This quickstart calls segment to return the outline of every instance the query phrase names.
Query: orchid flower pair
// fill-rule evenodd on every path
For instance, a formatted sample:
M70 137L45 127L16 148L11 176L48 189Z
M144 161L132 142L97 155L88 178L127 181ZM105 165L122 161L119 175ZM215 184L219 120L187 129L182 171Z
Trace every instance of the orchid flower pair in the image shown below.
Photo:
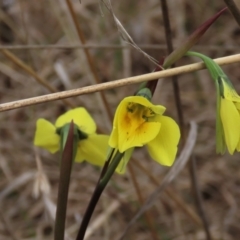
M77 108L69 111L59 117L56 121L55 125L44 119L38 119L34 141L34 145L44 148L53 154L60 149L60 142L59 129L73 120L79 131L79 139L77 153L75 159L76 162L81 162L85 160L94 165L103 166L107 155L108 149L112 148L117 149L120 153L124 153L124 156L116 170L119 173L124 173L129 159L134 148L146 145L150 155L154 160L163 165L170 166L173 164L177 151L177 147L180 137L180 133L179 128L175 121L169 117L163 116L166 107L152 104L149 99L142 96L131 96L123 99L117 108L113 124L113 129L109 138L107 135L100 135L96 134L96 124L87 111L83 108Z

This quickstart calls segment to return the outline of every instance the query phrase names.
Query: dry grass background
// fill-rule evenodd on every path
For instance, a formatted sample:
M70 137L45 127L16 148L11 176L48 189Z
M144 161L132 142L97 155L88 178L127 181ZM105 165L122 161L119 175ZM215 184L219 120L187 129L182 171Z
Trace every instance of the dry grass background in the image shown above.
M0 239L53 239L53 212L56 201L59 173L58 160L59 154L52 155L41 149L34 150L33 141L35 123L38 118L45 118L54 122L58 116L70 107L60 101L56 101L1 113L0 140ZM240 211L238 207L240 203L240 163L239 154L219 156L215 152L215 93L214 84L205 70L180 76L179 81L185 121L195 120L199 125L197 142L194 152L197 164L197 170L202 197L213 239L240 240ZM37 1L15 0L6 0L1 2L0 19L0 37L2 44L14 46L18 45L53 44L66 45L79 44L78 36L68 9L65 0L47 0ZM38 74L59 91L95 84L82 49L78 48L43 49L26 49L10 50L17 56L34 69ZM130 175L114 176L99 202L90 225L101 215L100 223L86 239L116 239L140 206ZM160 44L164 47L160 49L144 49L149 54L157 59L166 55L164 28L159 0L132 0L112 1L114 12L137 44ZM148 212L154 221L154 226L161 240L205 239L203 228L186 215L165 192ZM103 82L134 75L151 72L155 66L135 50L130 48L112 48L94 48L90 50L99 78ZM88 44L125 45L118 33L110 14L97 0L82 0L81 4L76 0L72 0L75 12ZM179 45L194 29L224 6L223 1L212 1L168 0L174 45ZM81 219L96 183L100 170L87 164L74 164L70 188L66 227L67 239L73 239L76 235ZM46 89L38 84L35 80L0 52L0 97L1 103L37 96L48 93ZM238 53L240 41L240 30L229 12L219 18L194 49L213 57L220 57ZM92 115L100 128L109 133L111 126L98 93L69 99L75 107L84 104ZM192 195L188 171L184 170L172 184L171 191L181 198L185 206L196 212ZM154 103L159 103L167 107L167 114L177 119L170 79L160 80L154 99ZM168 169L150 160L145 150L136 150L135 157L160 181ZM112 113L123 97L131 95L138 87L134 85L104 92ZM131 230L125 239L151 239L148 226L143 216ZM138 184L145 199L156 187L143 172L134 167ZM240 93L239 63L223 67ZM176 64L182 65L196 60L184 59Z

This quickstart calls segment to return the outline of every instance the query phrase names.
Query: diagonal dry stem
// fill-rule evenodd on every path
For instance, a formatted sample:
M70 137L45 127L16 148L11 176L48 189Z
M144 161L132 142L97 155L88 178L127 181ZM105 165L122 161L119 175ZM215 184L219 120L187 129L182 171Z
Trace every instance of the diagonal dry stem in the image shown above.
M13 62L19 67L22 69L34 78L35 78L37 82L43 86L51 92L54 93L55 93L59 92L44 79L39 76L35 71L21 60L15 55L9 51L5 49L2 49L1 52L9 59ZM65 99L64 98L64 103L71 107L74 107L72 103L69 101Z
M141 83L141 82L154 80L160 78L165 78L186 73L194 72L195 71L205 69L205 65L202 61L201 63L190 64L184 66L157 72L150 73L122 79L113 81L106 83L98 84L81 88L49 94L31 98L0 104L0 112L38 104L52 101L56 100L60 100L71 97L92 93L109 89L121 87L137 83ZM240 62L240 54L237 54L226 57L215 59L215 62L219 65L225 65Z

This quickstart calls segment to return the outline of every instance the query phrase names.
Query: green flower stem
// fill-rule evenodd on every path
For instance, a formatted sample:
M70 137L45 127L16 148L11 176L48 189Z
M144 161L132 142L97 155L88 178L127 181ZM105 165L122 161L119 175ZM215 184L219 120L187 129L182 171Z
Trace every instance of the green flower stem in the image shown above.
M76 240L83 240L85 235L86 230L94 210L99 199L102 193L110 179L115 171L115 170L122 158L124 154L117 151L106 172L103 176L101 175L97 185L92 196L86 211L83 218L78 234ZM108 162L107 160L106 164Z
M225 73L223 71L219 65L215 63L212 59L200 53L191 51L189 51L184 55L188 56L192 56L199 57L205 64L210 73L212 78L216 81L217 81L219 77L226 77Z
M105 174L111 161L113 154L114 156L114 150L116 149L111 149L109 155L107 156L107 160L104 165L101 172L101 175L100 175L98 183L99 183L99 182Z
M112 176L114 174L115 170L120 162L124 155L124 153L119 153L121 152L117 151L108 169L106 173L100 181L99 184L100 185L105 187Z
M72 164L75 158L76 151L76 147L78 142L78 138L76 132L76 128L73 122L72 122L61 129L61 142L65 142L64 143L61 147L62 148L62 152L60 168L60 175L57 205L56 216L54 234L54 239L57 240L64 240L65 227L65 223L67 204L69 186L72 166Z

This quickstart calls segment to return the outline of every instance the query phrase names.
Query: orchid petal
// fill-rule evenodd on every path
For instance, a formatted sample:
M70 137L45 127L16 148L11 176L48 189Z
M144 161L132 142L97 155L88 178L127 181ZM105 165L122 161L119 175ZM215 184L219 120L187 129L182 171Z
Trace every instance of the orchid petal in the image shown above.
M150 108L154 113L162 115L165 112L166 108L164 106L160 105L155 105L150 102L150 101L145 98L141 96L132 96L124 98L120 104L120 105L126 103L136 103L148 108Z
M130 148L137 146L139 147L142 146L156 137L160 129L160 123L155 120L155 114L152 109L139 104L139 102L149 106L153 106L148 100L143 98L144 97L136 96L134 97L129 97L124 99L120 104L117 110L115 117L116 119L113 133L111 135L109 143L111 147L115 147L117 145L120 152L123 152Z
M36 130L34 140L34 145L40 147L44 148L49 151L49 152L54 153L59 150L60 135L56 134L56 129L54 125L48 121L44 119L38 119L36 125Z
M168 117L164 116L159 116L158 118L161 124L161 128L156 138L147 144L147 148L150 155L154 160L163 165L170 166L173 164L177 151L177 147L180 137L180 131L178 126L174 120Z
M121 152L123 152L130 148L135 147L140 147L144 145L155 138L157 135L160 129L161 125L159 122L146 122L133 131L132 130L131 128L125 128L119 127L119 140L118 145L120 153Z
M81 140L79 143L78 149L75 160L77 162L81 162L84 160L94 165L101 166L103 166L106 160L107 153L108 149L108 144L109 136L105 135L101 135L94 134L90 135L89 135L87 139Z
M226 144L229 152L231 155L237 147L240 137L240 116L238 111L234 103L233 102L223 98L221 98L220 113L221 118L223 126Z
M80 130L87 134L92 134L96 132L96 125L94 121L90 115L85 108L81 107L80 107L68 111L57 119L55 124L57 128L59 128L63 126L68 123L69 123L73 120L75 125L76 124L79 127L79 131Z
M230 101L236 102L240 102L240 97L235 90L232 85L230 81L230 80L223 78L221 78L223 86L223 88L224 98Z

